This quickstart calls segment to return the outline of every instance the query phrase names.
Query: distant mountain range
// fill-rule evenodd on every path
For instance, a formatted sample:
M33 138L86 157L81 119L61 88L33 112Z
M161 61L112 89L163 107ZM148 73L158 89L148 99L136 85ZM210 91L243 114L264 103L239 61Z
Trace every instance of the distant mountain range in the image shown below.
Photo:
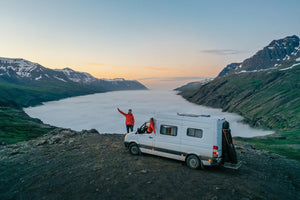
M279 40L275 40L251 57L240 63L233 63L228 65L220 72L219 76L209 82L203 83L195 83L183 86L177 89L184 98L195 103L212 107L221 108L225 111L234 112L244 116L245 120L254 126L263 127L267 127L273 129L284 130L293 130L300 129L300 50L299 37L295 36L290 36Z
M98 79L87 73L75 71L69 68L59 69L50 69L29 61L22 59L16 59L0 57L0 106L14 105L27 106L35 105L47 100L56 100L62 98L95 93L119 90L140 90L147 89L146 87L137 81L129 81L122 78L112 79Z

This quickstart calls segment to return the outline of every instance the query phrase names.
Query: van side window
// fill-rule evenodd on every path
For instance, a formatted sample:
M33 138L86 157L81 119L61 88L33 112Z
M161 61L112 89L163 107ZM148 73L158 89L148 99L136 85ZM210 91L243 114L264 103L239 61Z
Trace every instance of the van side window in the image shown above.
M160 130L160 134L166 135L177 136L177 128L176 126L166 125L161 125Z
M187 136L195 137L200 138L202 138L203 134L203 130L201 129L188 128L187 131Z

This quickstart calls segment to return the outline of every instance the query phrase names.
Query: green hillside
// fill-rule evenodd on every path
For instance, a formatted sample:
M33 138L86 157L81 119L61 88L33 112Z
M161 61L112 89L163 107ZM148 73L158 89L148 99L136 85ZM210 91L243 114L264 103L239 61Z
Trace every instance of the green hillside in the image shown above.
M217 78L213 81L197 88L192 88L184 90L180 93L184 98L196 103L213 107L221 108L225 111L234 112L243 115L246 121L257 127L265 127L273 129L289 129L300 128L300 75L300 63L299 65L290 70L280 71L279 70L266 72L246 73L236 74L224 77Z
M29 140L38 137L47 133L55 128L51 126L43 124L39 119L34 119L30 117L25 113L21 110L7 107L0 107L0 143L3 144L11 144L16 143L20 141Z
M300 64L288 70L271 70L259 72L252 72L228 75L229 76L219 77L208 83L196 88L192 87L181 90L180 95L192 102L199 104L217 108L221 108L225 111L238 113L243 116L246 122L255 127L265 128L274 130L277 134L267 137L263 137L259 139L242 139L255 143L258 148L262 148L294 158L296 151L296 156L299 160L300 128ZM273 138L280 138L283 140L275 139ZM289 66L282 66L281 68Z
M55 100L68 97L89 94L94 93L97 91L92 89L81 86L79 84L75 87L72 85L65 84L63 86L55 84L48 84L37 86L39 87L22 86L5 82L0 82L0 106L4 106L23 107L38 105L42 102L48 101Z

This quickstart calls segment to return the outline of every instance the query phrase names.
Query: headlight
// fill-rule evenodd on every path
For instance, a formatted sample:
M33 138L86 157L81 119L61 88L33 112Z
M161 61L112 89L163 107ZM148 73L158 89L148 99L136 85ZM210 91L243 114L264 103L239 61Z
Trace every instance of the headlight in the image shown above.
M125 141L127 137L127 133L124 138Z

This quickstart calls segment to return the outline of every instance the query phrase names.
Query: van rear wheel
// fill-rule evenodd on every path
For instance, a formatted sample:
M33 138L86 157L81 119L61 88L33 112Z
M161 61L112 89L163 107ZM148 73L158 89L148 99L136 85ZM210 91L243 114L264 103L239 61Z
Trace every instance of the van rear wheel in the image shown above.
M140 152L138 145L135 143L131 143L133 144L130 144L129 148L129 152L133 155L138 155Z
M199 168L200 164L200 160L197 156L193 155L191 155L187 158L186 162L188 167L192 168L190 169L195 169Z

